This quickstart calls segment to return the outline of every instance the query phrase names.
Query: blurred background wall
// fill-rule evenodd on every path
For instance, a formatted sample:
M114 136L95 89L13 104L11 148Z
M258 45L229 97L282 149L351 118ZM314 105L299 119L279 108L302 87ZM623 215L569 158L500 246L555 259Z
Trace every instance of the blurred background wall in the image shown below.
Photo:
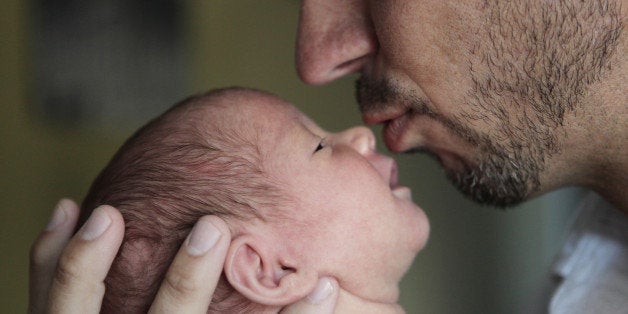
M143 123L186 95L217 87L239 85L269 90L290 100L326 128L336 131L361 122L353 97L353 76L322 87L307 87L299 81L294 70L294 43L299 3L293 0L260 1L256 0L146 0L142 1L106 0L81 1L63 0L5 0L0 14L0 250L0 313L15 313L27 311L28 247L46 223L51 210L59 198L68 196L80 202L92 180L127 136ZM506 211L476 205L466 200L451 187L434 161L422 156L399 156L402 183L413 188L415 201L423 207L430 218L432 227L431 239L402 283L401 303L409 313L527 313L536 309L554 255L562 240L567 219L579 196L577 189L559 191Z

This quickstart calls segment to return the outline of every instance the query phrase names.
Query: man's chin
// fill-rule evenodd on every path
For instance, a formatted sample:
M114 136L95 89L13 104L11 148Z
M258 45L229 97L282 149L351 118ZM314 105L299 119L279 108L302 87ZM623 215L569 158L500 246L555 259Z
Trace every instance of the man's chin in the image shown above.
M437 154L433 151L425 147L417 147L405 151L402 153L407 154L422 154L426 155L435 160L443 167L443 164L438 154Z
M500 208L506 208L515 206L526 200L528 194L526 187L514 186L512 182L497 182L488 178L484 177L476 171L454 172L446 170L447 176L454 186L464 195L468 198L477 203L484 205L492 206Z
M443 152L437 152L431 149L424 147L420 147L404 152L410 154L423 154L434 160L439 163L440 167L445 170L450 180L455 183L453 179L457 173L462 173L469 168L465 162L460 158L456 157L455 155Z
M504 165L494 165L484 164L484 166L476 166L471 164L455 154L441 151L437 151L424 147L420 147L404 152L407 153L419 153L427 155L437 161L444 170L451 183L464 195L473 201L481 204L504 208L515 206L526 200L530 194L527 180L522 180L520 175L513 176L502 175L502 173L517 173L511 169L508 171L498 171L495 169L505 169ZM494 174L491 178L487 173Z

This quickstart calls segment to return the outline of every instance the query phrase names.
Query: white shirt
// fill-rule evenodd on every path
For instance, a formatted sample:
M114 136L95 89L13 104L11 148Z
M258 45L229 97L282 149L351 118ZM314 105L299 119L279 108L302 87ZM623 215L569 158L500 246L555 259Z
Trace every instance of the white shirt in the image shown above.
M592 193L584 199L578 216L575 221L565 245L553 267L553 273L557 279L557 287L549 305L549 312L553 314L576 314L580 313L607 314L628 314L628 215L621 212L595 194Z

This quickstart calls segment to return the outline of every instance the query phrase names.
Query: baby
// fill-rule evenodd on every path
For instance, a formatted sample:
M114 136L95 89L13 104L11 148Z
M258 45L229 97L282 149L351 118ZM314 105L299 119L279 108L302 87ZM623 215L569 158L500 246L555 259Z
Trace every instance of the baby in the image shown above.
M221 279L209 308L209 313L277 312L284 306L305 297L315 286L320 276L331 276L338 280L340 290L337 311L350 311L361 301L367 301L398 312L398 283L427 239L429 228L426 216L411 200L410 189L397 185L397 170L395 160L375 152L375 137L366 127L356 127L337 133L326 132L288 102L267 93L238 88L214 91L186 99L143 127L126 142L96 179L82 205L81 221L85 220L94 208L102 204L114 205L122 212L126 225L124 242L107 277L103 312L122 313L147 312L167 269L190 229L202 215L217 215L226 221L233 236Z

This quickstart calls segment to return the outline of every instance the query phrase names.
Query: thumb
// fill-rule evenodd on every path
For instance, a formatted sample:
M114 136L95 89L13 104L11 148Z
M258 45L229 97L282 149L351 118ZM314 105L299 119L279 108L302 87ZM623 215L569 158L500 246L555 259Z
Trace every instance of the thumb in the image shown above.
M328 314L334 313L339 293L339 287L337 282L335 279L328 277L321 277L319 280L314 290L306 297L297 302L286 307L280 312L283 314L290 314L294 313L305 314L313 313Z

